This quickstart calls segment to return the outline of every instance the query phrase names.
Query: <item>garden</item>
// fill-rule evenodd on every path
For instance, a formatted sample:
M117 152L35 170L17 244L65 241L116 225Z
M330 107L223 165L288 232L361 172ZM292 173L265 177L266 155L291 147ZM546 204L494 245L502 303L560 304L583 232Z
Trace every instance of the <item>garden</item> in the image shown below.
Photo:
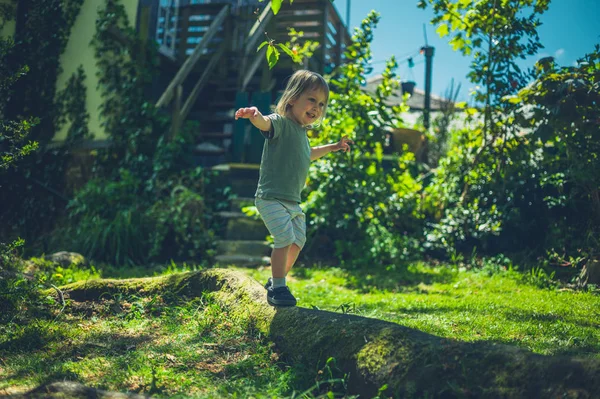
M301 204L307 218L308 243L287 279L299 302L296 308L273 308L266 303L263 284L271 274L270 266L244 267L219 263L215 256L223 223L219 216L237 198L218 170L197 166L190 147L198 126L186 122L172 141L165 138L171 117L155 108L146 96L157 68L156 48L140 40L119 1L109 0L99 12L93 43L103 101L99 113L111 145L87 152L89 178L74 185L69 165L81 155L81 143L94 138L88 128L89 112L85 107L86 75L80 67L61 92L55 89L62 55L83 0L27 1L27 7L6 1L0 8L3 25L14 19L25 25L14 38L0 37L0 395L19 397L369 398L474 397L551 397L590 398L600 396L600 45L582 55L575 66L560 66L551 58L542 58L525 71L519 61L543 48L536 31L540 15L553 5L548 1L520 0L511 2L422 0L417 6L434 10L433 24L455 50L473 59L468 77L478 88L471 104L457 103L425 130L427 157L419 160L407 149L390 157L385 131L407 127L401 116L407 105L390 106L387 101L400 83L397 59L391 58L374 93L364 90L380 15L373 10L355 29L343 63L325 76L331 90L323 126L309 131L310 146L324 145L347 135L355 142L351 153L337 152L312 163ZM68 126L65 144L57 148L51 140L62 127ZM110 32L115 25L128 37L129 51ZM447 120L460 117L466 122L456 129Z

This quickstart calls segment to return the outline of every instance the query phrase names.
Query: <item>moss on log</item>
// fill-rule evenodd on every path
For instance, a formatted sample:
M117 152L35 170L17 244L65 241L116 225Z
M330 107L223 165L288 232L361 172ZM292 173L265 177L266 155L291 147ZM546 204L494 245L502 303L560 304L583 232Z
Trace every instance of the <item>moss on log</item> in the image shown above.
M98 280L74 283L61 288L67 296L77 301L97 299L105 294L123 293L148 294L169 291L192 297L207 291L215 291L216 298L234 312L249 314L255 321L256 327L270 336L284 355L292 362L301 362L312 367L321 367L329 357L334 357L339 368L349 374L349 392L366 397L374 397L381 386L387 385L386 394L396 397L507 397L511 398L548 397L587 398L600 397L600 360L591 358L575 358L538 355L515 347L485 342L469 343L438 337L393 323L358 316L301 308L273 308L267 304L264 290L260 284L242 273L224 269L210 269L204 271L178 274L152 278L117 280Z

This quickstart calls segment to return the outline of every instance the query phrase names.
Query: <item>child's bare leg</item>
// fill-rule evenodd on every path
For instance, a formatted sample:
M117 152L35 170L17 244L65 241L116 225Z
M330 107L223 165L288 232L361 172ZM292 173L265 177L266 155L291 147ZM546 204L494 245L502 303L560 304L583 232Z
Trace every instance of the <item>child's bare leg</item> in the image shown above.
M280 248L275 248L272 250L271 261L272 274L273 278L285 278L287 273L286 270L286 266L287 260L291 245L286 247Z
M289 247L289 251L287 255L287 259L285 273L287 277L287 273L288 274L295 263L301 250L301 249L298 245L294 244L293 244Z

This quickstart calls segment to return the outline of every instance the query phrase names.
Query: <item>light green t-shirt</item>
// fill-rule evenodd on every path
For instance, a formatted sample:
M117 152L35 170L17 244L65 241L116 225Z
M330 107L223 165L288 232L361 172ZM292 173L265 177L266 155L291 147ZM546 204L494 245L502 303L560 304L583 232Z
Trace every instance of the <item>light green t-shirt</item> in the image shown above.
M308 139L306 129L286 117L274 113L267 116L271 121L271 130L267 132L261 132L266 139L263 148L258 186L255 196L259 198L270 199L276 199L301 202L301 192L305 185L310 163L311 148Z

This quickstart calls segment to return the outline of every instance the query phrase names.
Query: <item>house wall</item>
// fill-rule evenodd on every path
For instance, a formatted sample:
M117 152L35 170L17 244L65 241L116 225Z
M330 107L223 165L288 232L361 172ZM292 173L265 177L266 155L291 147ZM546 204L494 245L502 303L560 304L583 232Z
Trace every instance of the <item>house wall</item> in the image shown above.
M86 77L85 84L87 94L86 107L90 116L88 126L96 141L108 138L106 132L102 129L99 114L99 107L103 101L97 88L98 82L96 61L93 48L90 43L95 33L95 22L98 17L98 11L106 4L105 0L85 0L78 16L72 28L69 40L60 61L63 72L58 76L56 87L57 91L63 90L68 80L76 71L78 67L82 64ZM131 26L135 26L138 6L138 0L125 0L120 3L125 7ZM61 130L57 132L53 141L64 141L70 124L65 124Z
M6 23L5 24L0 30L0 37L6 37L14 35L15 32L16 22L13 20ZM10 0L0 0L0 4L5 4L13 2Z

